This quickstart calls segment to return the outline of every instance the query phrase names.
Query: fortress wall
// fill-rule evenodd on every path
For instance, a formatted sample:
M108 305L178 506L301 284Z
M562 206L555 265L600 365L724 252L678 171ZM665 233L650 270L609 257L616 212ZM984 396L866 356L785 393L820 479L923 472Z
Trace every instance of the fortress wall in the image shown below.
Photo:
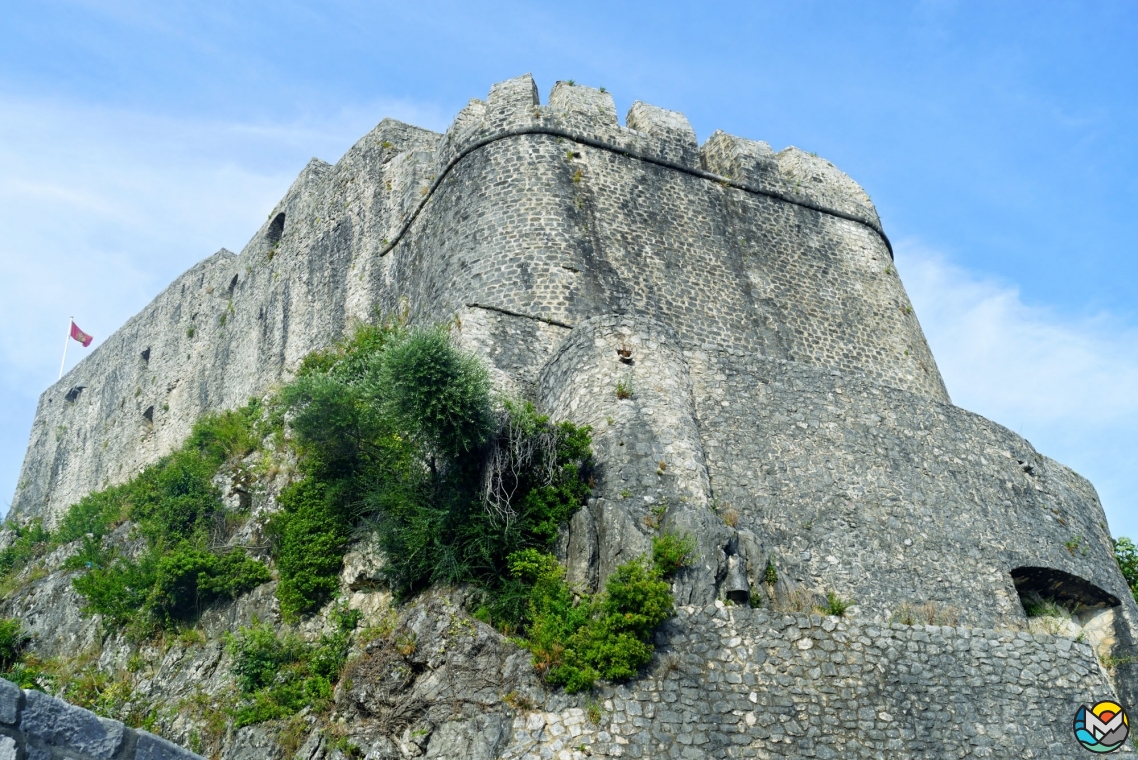
M307 353L337 340L351 319L371 318L382 278L362 276L366 267L381 268L378 252L397 215L411 216L388 186L423 185L415 176L429 173L432 157L420 155L414 163L394 164L403 147L418 150L434 133L386 120L350 150L335 168L313 159L238 257L224 250L191 268L41 396L11 512L24 520L41 515L52 525L70 505L90 491L122 481L182 443L196 420L205 413L240 406L281 380ZM284 229L275 248L270 242L272 221L284 213ZM66 401L68 392L83 387L73 401Z
M1078 708L1116 695L1088 644L1059 637L968 627L881 625L814 615L783 615L720 604L681 608L659 637L663 646L650 674L632 684L603 690L601 721L592 724L580 707L518 714L502 760L535 757L716 758L861 758L1036 757L1077 759L1087 754L1074 740L1071 726ZM1127 757L1135 751L1128 743L1119 753Z
M604 313L637 314L668 324L687 346L713 344L770 356L789 356L803 363L860 371L883 382L942 400L949 398L884 244L873 231L860 224L718 184L702 178L550 135L524 135L490 144L463 158L443 181L391 259L387 309L395 308L397 298L408 297L414 314L438 316L475 304L567 325Z
M1092 487L1068 469L1036 453L1027 441L998 425L962 409L842 375L720 352L697 352L689 356L699 422L714 497L739 512L738 528L753 532L783 578L856 599L862 612L887 618L903 603L933 602L955 609L959 621L969 625L1022 627L1026 621L1009 572L1023 566L1051 568L1081 577L1120 599L1127 618L1134 620L1135 605L1114 559L1105 517ZM751 576L758 582L766 562L751 563Z
M472 101L444 136L385 120L335 164L312 161L238 257L224 250L190 269L41 397L12 514L53 519L88 491L121 481L181 443L200 414L241 405L286 378L304 355L339 338L353 321L396 312L423 324L451 320L457 341L487 359L498 389L537 400L546 412L594 426L599 467L596 491L558 548L576 585L595 588L614 564L646 551L657 527L694 534L700 542L699 566L679 574L674 588L679 602L702 605L724 595L740 567L758 595L767 558L779 568L781 594L796 586L856 599L859 619L888 618L903 603L936 602L967 625L1022 630L1026 623L1009 571L1027 565L1071 573L1116 596L1114 653L1138 654L1138 612L1113 560L1105 519L1092 486L1002 427L952 406L895 269L871 201L852 180L819 158L718 133L700 149L683 115L636 103L622 128L606 92L559 84L547 106L539 106L531 79L496 84L486 102ZM601 728L584 728L579 714L550 714L515 726L516 747L556 745L557 730L582 731L607 754L661 754L652 742L664 742L686 757L878 755L900 749L914 757L998 753L992 735L1027 715L1051 715L1110 686L1085 645L1007 632L874 627L713 607L686 610L667 635L678 659L613 702ZM1016 734L1016 745L1045 756L1066 756L1062 738L1043 721ZM1119 667L1116 685L1134 702L1137 664ZM617 399L616 383L632 380L633 397ZM621 363L615 349L631 346L633 364Z
M217 316L225 312L236 256L223 250L190 269L41 396L19 484L13 501L12 512L24 516L46 515L78 499L89 491L131 477L139 467L181 443L194 419L214 404L222 378L201 378L201 370L216 358ZM192 338L186 334L190 325L197 326Z
M698 429L691 380L676 337L666 326L638 317L601 316L576 326L541 373L538 401L555 418L569 419L593 427L593 449L596 462L595 485L589 505L575 516L561 553L567 564L569 581L594 590L620 564L652 552L651 537L665 524L696 539L700 547L700 560L687 570L675 590L682 603L708 603L716 597L717 579L725 572L727 559L723 547L731 541L731 532L709 510L710 492L707 468Z
M696 537L699 543L699 561L679 575L674 589L681 603L704 603L735 589L763 595L766 562L772 560L780 576L779 605L797 588L811 595L798 600L808 608L831 590L858 603L859 615L888 620L903 607L934 603L940 619L975 626L1026 629L1028 623L1010 572L1021 567L1051 568L1085 579L1122 601L1115 609L1115 657L1136 655L1136 607L1115 562L1103 512L1091 485L1068 469L1036 453L1027 441L978 415L867 381L784 361L758 358L733 350L675 352L678 340L666 326L634 316L593 318L575 327L540 374L538 400L551 414L593 426L598 481L590 505L574 519L560 553L575 584L596 588L616 564L647 551L658 528ZM751 582L732 586L731 562L741 563ZM617 383L632 387L631 398L617 398ZM616 351L624 346L632 351L627 365Z
M332 167L313 159L239 256L210 259L210 283L192 269L42 397L13 510L15 516L56 515L89 490L120 481L178 444L201 413L239 405L278 382L308 352L336 340L351 321L408 309L417 320L433 322L473 308L530 317L563 328L602 313L637 313L667 324L688 347L715 344L830 366L860 366L880 379L940 398L944 391L930 356L923 376L895 362L898 347L913 346L917 357L928 353L916 321L884 306L908 305L898 282L875 276L885 253L872 204L863 203L853 182L815 158L769 159L762 187L808 204L831 200L863 221L840 220L738 189L759 175L712 181L705 168L740 167L747 157L721 158L744 141L724 136L702 156L684 116L638 102L629 114L629 128L618 126L608 93L559 83L548 106L538 106L531 78L497 84L485 104L473 100L444 137L386 119ZM88 387L73 406L53 406L74 386ZM796 244L817 267L792 264ZM536 367L514 360L513 372L532 378ZM820 272L829 277L822 287L799 278ZM153 358L141 367L134 357L149 344ZM836 319L825 322L836 296L843 306ZM810 332L804 326L808 317L823 321ZM783 163L799 172L792 184ZM751 221L739 236L739 218ZM818 181L801 182L813 170Z

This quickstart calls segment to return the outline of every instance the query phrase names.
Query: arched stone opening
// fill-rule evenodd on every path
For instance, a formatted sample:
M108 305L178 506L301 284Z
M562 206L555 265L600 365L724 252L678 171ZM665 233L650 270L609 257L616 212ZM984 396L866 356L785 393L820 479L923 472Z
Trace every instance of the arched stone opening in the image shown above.
M1011 574L1026 617L1028 630L1034 633L1057 635L1087 641L1101 659L1112 657L1119 643L1115 610L1120 604L1119 599L1087 580L1067 572L1044 567L1021 567L1013 570Z
M277 248L283 235L286 217L285 213L281 212L271 221L266 236L267 242L270 248Z
M1106 609L1120 605L1120 599L1082 578L1064 571L1049 568L1025 566L1013 569L1011 575L1018 594L1026 610L1035 598L1051 601L1074 612Z

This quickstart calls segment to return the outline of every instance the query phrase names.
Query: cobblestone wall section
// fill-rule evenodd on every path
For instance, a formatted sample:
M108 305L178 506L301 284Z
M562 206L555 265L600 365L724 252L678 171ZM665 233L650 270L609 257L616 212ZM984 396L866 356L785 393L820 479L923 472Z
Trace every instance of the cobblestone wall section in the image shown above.
M23 690L6 680L0 679L0 760L202 760L199 756L144 730L128 728L118 721L100 717L87 710L34 690Z
M1078 706L1112 698L1116 694L1088 644L1060 637L968 627L891 625L815 615L792 615L719 604L681 608L659 637L663 646L652 674L628 685L605 689L591 717L587 705L552 711L535 710L515 717L511 742L500 756L504 760L536 759L583 760L588 757L679 758L926 758L936 760L952 757L1031 758L1080 758L1086 753L1075 741L1071 727ZM1129 744L1119 754L1133 755Z
M853 222L711 182L615 152L544 134L530 134L492 143L465 157L439 187L391 260L385 308L394 310L404 297L416 314L450 313L474 304L567 326L601 313L637 313L669 325L686 345L718 344L828 367L864 370L883 382L947 401L947 393L884 245L871 229Z

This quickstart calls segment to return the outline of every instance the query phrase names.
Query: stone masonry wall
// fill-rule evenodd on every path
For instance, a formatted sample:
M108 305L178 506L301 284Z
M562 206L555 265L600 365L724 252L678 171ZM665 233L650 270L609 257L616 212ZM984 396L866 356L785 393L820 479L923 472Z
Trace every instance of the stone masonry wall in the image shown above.
M814 615L791 615L720 604L682 608L658 636L662 648L655 670L638 681L602 691L599 720L591 721L585 709L535 710L514 718L512 738L500 758L575 760L598 757L702 759L707 758L928 758L1081 758L1087 752L1076 743L1071 728L1077 707L1114 697L1115 692L1087 644L1060 637L968 627L890 625ZM1130 756L1135 750L1128 743L1119 753Z
M93 489L121 481L179 444L201 413L240 405L288 376L303 355L338 338L352 321L401 312L423 322L445 321L475 310L565 328L601 314L640 314L667 325L686 347L729 346L824 367L855 368L883 382L943 400L948 398L898 278L884 274L892 259L873 206L854 182L822 160L792 149L774 156L760 144L719 133L701 149L683 115L637 102L620 127L608 93L558 82L547 106L540 106L529 76L495 85L487 102L472 101L443 136L386 119L333 166L313 159L239 256L222 251L190 270L41 396L12 510L21 520L42 515L51 525L69 505ZM552 346L547 336L537 352L491 350L509 377L533 378Z
M121 722L100 717L88 711L38 691L20 689L8 681L0 679L0 760L202 760L199 756L148 732L125 727Z

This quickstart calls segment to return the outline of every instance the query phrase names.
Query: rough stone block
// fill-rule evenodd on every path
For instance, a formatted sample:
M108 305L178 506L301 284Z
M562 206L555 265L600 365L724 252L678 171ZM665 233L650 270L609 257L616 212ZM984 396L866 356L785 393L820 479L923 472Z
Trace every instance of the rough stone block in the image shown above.
M561 81L557 81L552 89L549 100L550 107L584 115L605 124L617 126L617 118L615 103L611 94L605 91Z
M143 730L137 730L138 739L135 754L135 760L201 760L200 756L189 751L167 740L149 733Z
M16 741L10 737L6 736L0 736L0 760L17 760L18 754L18 747Z
M699 150L705 170L752 185L761 186L778 179L778 167L773 150L767 143L734 136L717 129Z
M0 679L0 723L13 724L17 721L23 698L23 691L14 684L4 679Z
M486 104L487 110L498 112L530 109L539 104L539 94L535 83L530 73L525 75L498 83L492 86Z
M650 105L640 101L635 101L626 115L626 126L630 129L652 136L679 142L698 151L698 145L695 133L690 123L684 114Z
M26 747L25 760L53 760L51 751L45 749L40 747L30 745Z
M24 734L36 737L47 745L74 751L88 756L94 760L109 760L118 750L122 744L124 736L124 726L121 722L100 718L92 713L40 692L31 690L25 690L26 703L21 715L19 727Z
M815 155L791 146L779 152L775 157L784 182L793 189L795 195L805 196L822 206L878 221L875 208L866 192L850 177L828 161Z

